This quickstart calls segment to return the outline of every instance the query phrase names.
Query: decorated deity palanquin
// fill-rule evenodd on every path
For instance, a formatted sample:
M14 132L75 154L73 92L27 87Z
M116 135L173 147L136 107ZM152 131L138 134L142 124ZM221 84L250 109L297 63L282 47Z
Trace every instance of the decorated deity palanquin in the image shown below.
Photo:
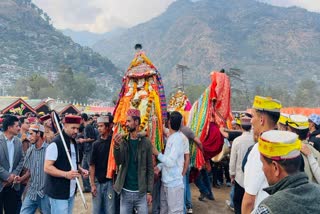
M114 135L118 133L127 134L125 125L127 117L127 113L128 109L139 109L141 114L141 123L138 131L147 135L147 136L160 152L164 149L163 126L167 115L165 94L160 74L156 68L147 56L144 51L141 50L142 46L140 45L136 45L136 52L134 58L131 62L122 80L122 86L114 112ZM109 155L114 155L110 153Z
M183 115L184 121L184 125L186 125L188 121L190 111L192 106L187 96L182 90L178 89L175 94L172 95L169 101L168 106L168 112L178 111L179 112Z

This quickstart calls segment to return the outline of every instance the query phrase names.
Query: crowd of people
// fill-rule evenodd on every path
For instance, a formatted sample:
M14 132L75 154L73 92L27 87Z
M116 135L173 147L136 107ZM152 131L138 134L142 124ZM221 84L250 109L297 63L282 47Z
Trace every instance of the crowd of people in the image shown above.
M236 213L250 214L287 213L320 213L320 152L320 115L313 114L309 116L280 114L281 104L278 100L267 97L255 96L251 113L240 114L233 124L233 129L220 128L221 135L225 138L225 147L231 147L230 155L226 158L215 159L207 163L200 169L190 168L190 143L194 142L201 153L206 153L199 138L187 126L183 126L183 116L177 111L171 112L164 128L165 144L165 151L159 151L144 132L140 132L141 115L138 109L129 109L126 113L126 133L113 134L113 114L87 116L84 112L80 115L61 115L57 124L53 114L35 117L31 115L23 116L5 115L1 118L0 151L0 213L12 214L16 213L31 214L38 210L42 213L56 214L73 213L75 195L79 189L79 183L77 179L81 177L83 192L92 194L92 213L148 214L149 208L153 214L193 213L190 186L192 180L199 190L199 201L215 200L212 186L219 187L226 179L226 185L231 187L228 205ZM106 177L110 150L118 169L112 178Z

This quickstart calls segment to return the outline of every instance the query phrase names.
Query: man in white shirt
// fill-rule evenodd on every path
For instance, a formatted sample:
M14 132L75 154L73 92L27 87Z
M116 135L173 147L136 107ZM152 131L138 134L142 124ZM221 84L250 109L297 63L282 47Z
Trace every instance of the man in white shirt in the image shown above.
M255 144L252 149L248 157L244 172L244 186L245 192L242 203L242 207L241 209L243 214L248 214L252 212L259 204L263 200L269 195L262 189L269 187L265 176L262 170L262 163L260 159L260 154L258 148L258 144ZM281 103L277 100L272 99L271 97L267 97L255 96L253 106L251 123L253 128L254 141L257 142L259 136L264 132L275 129L280 116Z
M64 120L64 127L61 133L64 139L70 155L72 164L72 168L68 160L61 136L59 135L53 139L49 146L47 147L45 159L44 170L47 175L45 182L45 192L49 197L51 208L51 214L63 214L72 213L74 198L76 190L76 182L75 178L80 176L80 173L85 176L88 177L89 174L87 170L82 169L79 165L79 158L77 154L77 145L75 142L75 137L77 136L78 130L80 125L81 117L72 115L67 115Z
M153 153L161 163L155 167L155 173L157 174L162 170L161 202L160 214L183 213L184 207L184 186L182 173L184 164L184 154L185 146L189 145L188 140L184 134L180 130L182 115L178 112L173 112L170 114L169 125L169 129L170 135L167 141L165 150L164 154L158 152L156 148L153 148Z
M244 184L243 180L244 174L242 170L242 162L245 155L247 151L250 146L254 145L254 142L252 133L250 133L251 127L250 117L245 116L240 119L241 121L240 125L243 132L242 135L236 138L235 139L232 144L230 159L229 166L231 181L234 185L234 194L233 198L235 213L241 213L241 208L242 200L244 193Z

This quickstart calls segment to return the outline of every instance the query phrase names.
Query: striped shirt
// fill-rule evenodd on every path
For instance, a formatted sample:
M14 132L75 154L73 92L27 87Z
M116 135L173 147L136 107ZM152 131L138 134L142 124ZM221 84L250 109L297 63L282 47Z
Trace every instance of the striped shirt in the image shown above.
M28 149L25 157L26 159L25 167L29 169L31 177L28 185L29 187L26 195L29 199L34 201L37 199L37 195L41 198L45 197L44 196L45 174L44 169L44 165L46 149L48 146L48 144L44 142L42 145L42 147L38 149L33 145Z

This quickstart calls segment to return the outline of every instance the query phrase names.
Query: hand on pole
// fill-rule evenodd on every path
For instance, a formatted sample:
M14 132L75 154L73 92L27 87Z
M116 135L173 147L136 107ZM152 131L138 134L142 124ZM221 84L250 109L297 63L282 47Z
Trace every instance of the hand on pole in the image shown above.
M64 175L65 178L70 180L80 177L80 173L79 175L78 171L74 170L70 170L70 171L65 172L65 177Z

